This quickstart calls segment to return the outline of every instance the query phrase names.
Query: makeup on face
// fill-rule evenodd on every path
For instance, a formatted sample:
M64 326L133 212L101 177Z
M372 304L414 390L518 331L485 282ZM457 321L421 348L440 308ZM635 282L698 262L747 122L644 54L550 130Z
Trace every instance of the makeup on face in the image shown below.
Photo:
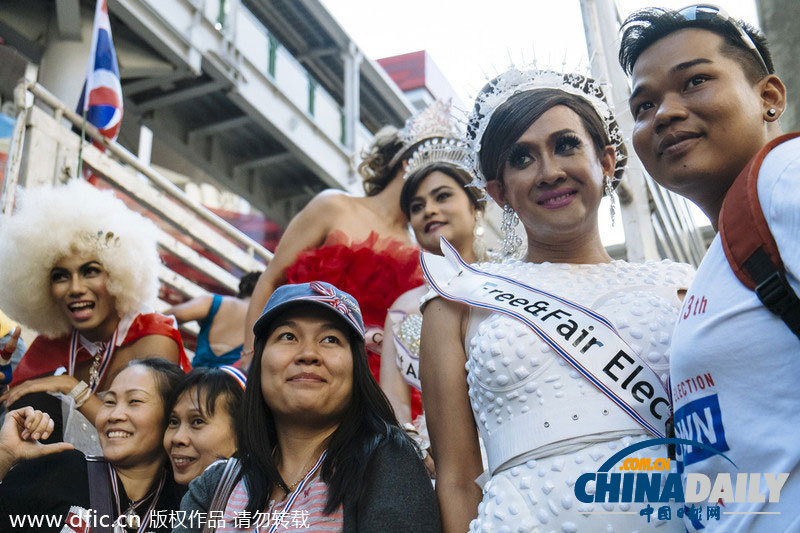
M414 196L409 203L409 222L421 247L435 253L439 251L439 237L443 236L459 249L472 245L475 222L475 209L462 185L449 175L435 170L421 181Z
M542 239L553 243L563 238L572 239L575 234L596 231L596 213L602 196L604 174L613 172L614 160L611 147L600 157L579 115L567 106L557 105L544 112L520 137L508 150L503 169L502 184L491 185L497 189L501 187L503 197L513 208L525 226L530 243Z
M109 276L103 265L94 257L82 254L74 254L60 259L50 270L50 289L51 295L72 326L93 341L107 340L113 332L119 320L115 307L115 301L107 287Z

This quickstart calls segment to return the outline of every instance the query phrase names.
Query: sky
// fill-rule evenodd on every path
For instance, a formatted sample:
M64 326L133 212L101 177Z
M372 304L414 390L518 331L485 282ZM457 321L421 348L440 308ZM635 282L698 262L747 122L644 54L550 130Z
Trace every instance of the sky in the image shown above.
M584 71L589 63L579 0L320 0L341 24L367 57L374 59L425 49L468 108L485 81L506 69L510 64L523 65L532 64L534 57L538 66ZM715 0L715 4L734 16L758 26L755 0ZM679 9L689 4L692 0L616 0L623 18L636 9L653 6ZM600 209L601 234L605 245L622 242L624 237L620 221L612 228L605 202ZM697 225L708 225L708 219L692 205Z
M503 71L512 61L516 64L531 63L534 57L540 66L560 66L564 61L568 70L587 67L588 60L579 0L320 0L351 36L367 57L374 59L425 49L464 101L468 104L487 77ZM716 0L717 4L733 16L758 24L754 0ZM677 9L689 4L692 0L619 0L618 4L623 17L637 8L655 5Z

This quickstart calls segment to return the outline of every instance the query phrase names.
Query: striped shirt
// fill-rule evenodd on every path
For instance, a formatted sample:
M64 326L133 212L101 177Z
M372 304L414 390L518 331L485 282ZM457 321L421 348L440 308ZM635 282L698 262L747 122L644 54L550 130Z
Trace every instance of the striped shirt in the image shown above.
M277 523L276 532L303 531L330 531L341 532L343 528L343 510L341 504L331 515L325 515L323 511L327 500L328 490L319 472L306 484L301 493L295 499L290 509L284 509L291 498L287 497L279 502L269 501L268 512L258 513L258 516L244 511L247 505L248 497L244 480L239 481L228 500L223 517L224 524L219 522L216 531L232 533L246 531L254 532L258 523L258 533L267 533Z

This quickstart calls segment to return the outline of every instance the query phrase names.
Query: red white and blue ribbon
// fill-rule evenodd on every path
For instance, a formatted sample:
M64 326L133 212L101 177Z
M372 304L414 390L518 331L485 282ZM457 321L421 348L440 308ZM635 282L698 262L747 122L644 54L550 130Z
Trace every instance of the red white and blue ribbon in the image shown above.
M141 520L137 533L144 533L152 517L152 513L156 506L163 488L165 484L166 476L162 474L158 484L152 497L152 500ZM117 519L122 515L119 487L116 472L109 462L108 468L112 489L113 496L115 501L117 512ZM125 524L130 526L132 524Z
M217 368L229 375L240 385L243 390L246 388L246 383L247 379L245 374L239 369L229 365L223 365Z
M309 283L310 288L320 294L317 296L308 296L301 299L305 299L322 302L332 307L337 311L347 317L355 328L364 336L365 334L364 328L360 325L360 321L356 316L351 307L342 299L338 296L334 290L317 281Z
M533 287L514 279L482 271L466 263L452 246L442 237L440 242L444 257L422 252L421 257L423 272L428 282L437 293L446 299L510 316L524 323L552 349L647 431L659 438L663 438L670 407L666 388L660 378L622 338L608 319L586 307ZM572 336L577 330L582 332L573 342Z
M280 517L284 517L288 516L295 501L303 491L303 489L307 484L315 475L317 471L321 466L327 453L327 450L325 450L312 468L298 485L292 493L282 510L273 512L273 524L267 533L274 533L280 524L281 522L280 518L276 519L274 516L276 514ZM254 529L254 533L258 533L259 529L257 525Z
M104 376L110 365L116 346L118 335L118 328L114 333L111 339L106 345L103 351L98 368L98 378L96 382L90 381L90 389L93 394L102 382ZM78 330L73 328L70 343L70 350L68 362L68 375L74 377L78 348L79 350L80 336Z

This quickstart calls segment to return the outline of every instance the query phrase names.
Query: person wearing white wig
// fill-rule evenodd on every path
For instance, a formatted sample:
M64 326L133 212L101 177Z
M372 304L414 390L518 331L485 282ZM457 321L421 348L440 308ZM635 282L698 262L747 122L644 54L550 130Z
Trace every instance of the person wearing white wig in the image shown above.
M95 394L106 389L113 379L131 360L156 356L180 363L184 369L190 368L174 319L154 312L151 306L157 296L159 259L156 244L156 229L153 223L131 210L110 191L102 191L85 181L76 179L62 185L24 190L14 215L4 217L0 225L0 276L7 290L0 291L0 307L25 326L39 332L15 371L11 390L1 397L10 408L32 405L46 411L58 421L60 404L45 393L60 393L70 406L77 409L92 422L102 402ZM51 440L61 440L58 425Z

